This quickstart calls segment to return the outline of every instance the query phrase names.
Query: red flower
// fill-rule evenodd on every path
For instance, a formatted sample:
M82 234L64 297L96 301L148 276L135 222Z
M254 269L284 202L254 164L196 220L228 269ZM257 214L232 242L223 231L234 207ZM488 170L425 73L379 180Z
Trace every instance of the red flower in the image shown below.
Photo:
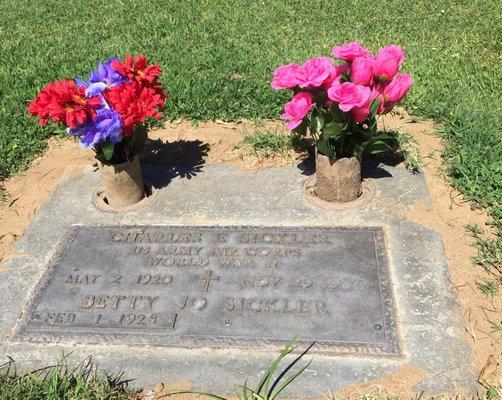
M85 89L77 86L72 80L65 80L50 83L43 88L37 96L28 106L28 110L31 115L39 117L39 121L41 125L46 125L49 119L59 123L63 123L74 129L79 125L83 124L89 119L94 120L96 113L95 108L102 103L98 97L85 98Z
M122 75L130 80L134 80L149 84L154 84L161 75L161 70L159 64L148 65L148 58L144 55L138 55L133 60L133 56L130 54L125 57L125 62L117 61L113 61L111 64L112 68Z
M166 96L159 84L149 86L145 86L135 80L134 81L111 88L104 93L105 98L109 105L119 114L122 119L124 134L127 136L132 133L136 124L143 122L150 117L157 119L162 119L162 114L158 111L164 107Z

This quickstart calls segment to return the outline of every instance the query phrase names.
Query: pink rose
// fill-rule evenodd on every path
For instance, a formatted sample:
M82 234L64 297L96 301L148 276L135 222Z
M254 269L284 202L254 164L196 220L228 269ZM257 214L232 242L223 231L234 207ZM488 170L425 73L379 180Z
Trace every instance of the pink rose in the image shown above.
M356 122L361 124L367 119L370 114L371 105L375 99L377 99L380 95L376 89L372 90L367 102L363 106L359 107L355 107L351 110L349 112L350 117Z
M389 112L394 106L397 103L403 99L413 84L413 78L408 74L398 74L383 90L383 106L384 110L381 112L385 113Z
M356 84L363 85L370 85L373 80L373 69L374 59L371 57L356 57L353 61L351 67L351 81Z
M409 90L413 84L413 77L409 74L398 74L383 90L384 101L387 103L396 103L402 100L406 95Z
M371 89L365 86L357 85L351 82L346 82L338 86L337 83L328 90L328 98L338 103L339 103L339 107L342 111L346 112L350 111L353 107L361 107L365 105L369 98L371 93Z
M370 104L368 103L361 107L355 107L351 110L349 112L350 117L356 122L361 124L362 123L366 120L370 113Z
M327 57L321 57L323 56L313 58L305 62L300 68L296 76L299 82L299 86L302 88L316 88L322 86L328 78L329 78L333 68L332 60Z
M341 75L349 70L350 66L348 63L343 63L338 65L337 65L334 67L337 74L341 76Z
M348 43L338 46L334 47L332 51L332 55L336 58L338 58L349 62L353 61L357 57L364 57L369 55L369 51L363 47L359 42L355 41L355 42Z
M291 89L299 85L299 83L296 76L300 68L296 63L291 63L279 67L275 70L273 78L271 85L272 88L277 90L284 89Z
M289 120L289 122L286 126L287 129L292 130L302 123L303 118L307 116L310 111L315 105L313 101L313 97L310 93L306 92L300 92L293 96L292 100L285 105L284 113L279 117L284 120Z
M330 74L321 87L326 90L328 89L336 83L339 83L340 79L341 78L343 73L349 70L349 64L343 63L345 64L340 64L332 67Z
M378 54L375 58L374 66L373 68L375 77L382 82L390 81L397 73L400 69L405 59L404 53L401 47L393 44L379 50Z

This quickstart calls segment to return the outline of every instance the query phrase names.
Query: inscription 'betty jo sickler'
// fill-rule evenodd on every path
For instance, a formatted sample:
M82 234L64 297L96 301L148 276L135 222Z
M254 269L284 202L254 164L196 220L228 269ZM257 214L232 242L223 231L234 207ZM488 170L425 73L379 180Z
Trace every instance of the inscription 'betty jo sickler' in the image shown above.
M378 228L228 227L213 227L138 226L134 227L72 227L62 244L17 330L17 337L40 340L72 340L98 342L110 342L191 347L282 347L296 330L301 330L304 341L317 340L322 351L337 353L368 354L399 354L392 298L382 231Z

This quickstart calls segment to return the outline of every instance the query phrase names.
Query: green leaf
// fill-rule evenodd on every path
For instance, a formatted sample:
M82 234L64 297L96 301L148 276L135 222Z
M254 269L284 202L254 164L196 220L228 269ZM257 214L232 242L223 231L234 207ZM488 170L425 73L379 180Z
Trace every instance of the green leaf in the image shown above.
M248 393L249 393L253 394L254 392L250 389L247 386L247 380L245 380L244 385L235 385L235 391L239 399L240 400L248 400ZM239 387L242 391L242 397L239 393L238 389Z
M336 122L331 122L327 124L326 124L323 129L322 131L324 139L327 140L331 139L331 138L335 140L341 135L342 131L342 125Z
M336 156L336 152L333 145L332 147L327 140L319 140L315 142L315 145L318 151L322 154L328 157L333 158Z
M377 124L375 119L374 121L369 127L369 133L373 138L376 135L377 131Z
M267 398L272 399L290 383L306 368L308 364L296 374L294 374L292 378L287 380L285 384L281 385L280 390L273 397L272 394L276 386L278 385L281 380L294 365L299 361L300 361L303 356L306 355L309 350L314 346L316 342L315 341L309 345L297 358L290 363L276 379L268 393Z
M293 132L301 136L305 136L306 134L307 129L308 125L308 117L307 117L303 119L300 125L293 129Z
M291 375L288 379L279 386L278 387L276 391L270 396L269 400L273 400L290 384L301 374L302 374L307 367L311 364L312 360L312 358L310 361L299 370L295 373Z
M317 111L312 114L311 121L311 130L316 133L321 132L323 128L325 120L324 116L321 112Z
M397 139L393 136L388 134L382 133L377 135L372 136L369 140L370 141L380 140L385 142L386 143L391 147L394 147L391 145L395 144L396 140Z
M357 143L359 144L355 144L354 149L354 154L355 156L360 158L362 155L365 149L365 144L367 143Z
M374 155L388 153L393 151L392 147L384 141L382 140L371 140L373 141L369 141L365 148L365 153Z
M395 140L395 137L391 135L384 133L382 133L376 136L373 136L372 139L387 140Z
M384 133L378 134L380 135L371 136L361 143L356 145L354 152L359 156L363 154L363 153L375 155L379 154L392 153L395 147L395 137Z
M101 149L103 154L106 161L110 161L112 159L114 150L114 146L109 142L106 142L101 145Z
M370 114L372 118L374 118L378 110L379 106L381 102L381 100L377 98L372 103L370 107Z
M238 389L241 386L237 385L234 385L235 389L235 393L236 393L238 399L241 400L246 400L246 397L242 397L239 392ZM245 384L246 386L246 383ZM244 393L244 390L243 391Z
M295 344L298 338L299 334L298 332L291 341L289 341L271 366L267 371L261 380L258 386L256 393L260 394L262 390L268 391L268 387L273 375L277 369L279 364L284 357L290 353L296 348Z
M340 110L338 104L334 103L330 108L329 111L331 115L335 122L343 123L346 119L346 114Z

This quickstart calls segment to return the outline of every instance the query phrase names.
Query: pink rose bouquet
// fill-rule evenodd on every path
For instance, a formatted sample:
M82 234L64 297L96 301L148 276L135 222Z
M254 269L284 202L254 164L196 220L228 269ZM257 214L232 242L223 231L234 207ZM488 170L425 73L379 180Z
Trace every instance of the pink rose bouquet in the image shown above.
M312 58L301 65L294 63L281 66L275 70L271 86L275 90L287 89L293 91L293 97L286 105L281 118L288 121L286 128L304 134L309 130L313 138L318 151L331 158L338 158L356 156L361 157L363 153L378 154L392 150L391 142L395 138L385 134L377 134L377 116L387 113L406 96L413 83L411 75L399 72L405 59L404 52L400 46L392 44L381 49L374 56L357 41L333 47L332 56L343 62L337 64L330 58L324 56Z

